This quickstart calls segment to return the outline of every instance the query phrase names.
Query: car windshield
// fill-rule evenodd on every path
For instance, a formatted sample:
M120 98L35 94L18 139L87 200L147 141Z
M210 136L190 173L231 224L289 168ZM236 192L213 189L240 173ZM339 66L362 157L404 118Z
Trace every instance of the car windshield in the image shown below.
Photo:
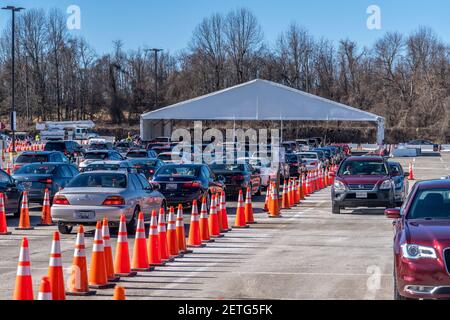
M156 177L162 177L160 176L169 177L196 177L198 174L199 169L198 167L186 166L167 166L160 168L156 175Z
M213 171L225 171L232 172L245 171L245 165L243 164L213 164L210 166Z
M67 188L115 188L120 189L127 188L127 178L125 174L119 174L97 173L89 173L85 174L81 174L76 177L68 184Z
M48 162L48 155L21 155L17 158L16 162L21 163L29 163L44 162Z
M106 159L107 155L107 153L99 152L101 153L86 153L84 159L89 160L102 160Z
M387 175L388 173L386 166L383 162L379 161L349 161L343 164L339 171L339 175L343 176L352 175Z
M14 173L18 174L51 174L55 173L57 166L53 165L27 165L22 167Z
M90 164L92 165L88 165L85 170L88 171L117 171L122 167L118 164Z
M300 154L300 157L304 159L317 159L318 155L317 157L317 154Z
M173 154L161 154L157 157L161 160L164 161L170 161L175 160L176 155L175 154L171 155ZM174 159L171 158L174 157ZM179 155L178 157L180 157Z
M147 152L129 152L127 155L127 157L136 157L143 158L148 157L148 156Z
M46 144L44 150L47 151L62 151L62 153L65 149L65 144L63 143L50 142Z
M423 190L418 192L408 213L407 219L450 219L450 189L435 189L433 190Z

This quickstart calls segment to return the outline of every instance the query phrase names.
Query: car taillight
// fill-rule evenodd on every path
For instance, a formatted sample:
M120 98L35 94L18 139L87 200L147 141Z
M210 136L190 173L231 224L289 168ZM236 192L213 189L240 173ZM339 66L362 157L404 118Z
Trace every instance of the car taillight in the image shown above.
M195 182L184 183L183 186L185 188L200 188L201 186L201 182L197 181L193 181Z
M110 206L117 206L124 205L125 203L125 199L119 196L110 196L104 200L103 205Z
M68 200L65 196L59 195L58 195L54 197L53 204L58 205L70 205L69 201Z
M47 178L45 179L40 179L39 182L45 184L52 184L53 182L51 178Z
M156 171L152 169L150 170L149 171L150 174L154 174L155 172Z
M315 166L316 164L317 166L317 162L311 162L311 165Z

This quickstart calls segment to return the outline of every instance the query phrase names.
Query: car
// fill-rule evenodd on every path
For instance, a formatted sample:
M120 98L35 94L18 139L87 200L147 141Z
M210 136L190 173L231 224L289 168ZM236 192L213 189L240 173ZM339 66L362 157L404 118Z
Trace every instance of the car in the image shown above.
M76 158L77 157L81 155L85 152L84 148L76 142L74 141L50 141L46 143L44 147L44 151L59 151L63 153L71 162L74 162Z
M417 182L414 186L401 209L387 209L384 214L389 218L394 220L394 238L393 242L394 264L394 298L398 300L419 299L450 299L450 180L434 180Z
M127 160L106 160L104 161L95 161L88 164L84 167L83 167L81 171L83 172L102 171L125 171L130 172L134 169L131 163Z
M112 143L108 142L104 139L91 139L87 148L89 149L87 150L113 150L114 148Z
M17 219L20 215L20 211L23 192L24 190L22 186L18 185L14 179L7 173L3 170L0 169L0 193L4 193L5 206L5 210L7 214L13 214Z
M43 204L44 200L45 189L48 189L51 203L54 196L58 191L66 186L73 178L79 174L78 169L74 165L66 163L33 163L31 164L25 165L15 172L12 177L16 182L19 185L28 192L28 199L30 203L34 203Z
M299 151L299 149L298 144L294 141L289 141L281 143L281 147L284 147L286 151L286 153L293 153Z
M296 154L305 162L306 168L308 171L312 171L318 169L320 161L318 153L314 152L301 152Z
M395 198L396 206L401 207L408 194L409 190L409 182L407 178L405 178L409 176L409 172L404 172L402 165L398 162L392 161L388 161L389 168L391 176L395 186L394 196Z
M69 159L61 152L57 151L33 151L31 152L24 152L18 156L13 166L13 170L16 171L26 164L35 163L46 163L50 162L55 163L59 162L62 163L70 163Z
M154 150L136 149L132 149L134 150L130 150L126 155L127 160L128 159L145 158L157 158L158 156L158 155Z
M151 185L143 175L137 173L104 171L82 173L77 176L62 190L55 195L51 211L52 220L58 224L58 230L63 234L71 234L74 225L95 225L97 221L107 218L112 228L117 228L120 222L121 215L125 215L128 232L133 233L136 229L137 218L140 211L148 213L161 208L167 209L165 197L158 191L158 185ZM147 214L145 218L149 219L151 215Z
M371 208L378 207L389 208L394 206L395 202L395 189L394 182L390 175L388 164L384 158L377 156L370 157L351 157L346 159L340 166L337 172L331 193L332 203L332 214L340 214L341 210L346 208L367 207Z
M273 166L268 158L259 158L253 157L255 158L242 158L238 159L238 162L243 161L245 161L249 163L252 167L259 170L261 179L261 185L263 189L267 189L270 184L271 181L275 181L277 176L277 168Z
M217 176L223 177L225 183L226 189L226 193L227 197L234 197L236 198L241 190L246 193L247 186L251 188L252 195L261 195L262 188L261 183L260 170L254 168L248 163L244 163L224 164L215 162L217 163L211 163L210 167L212 171Z
M113 160L120 161L126 160L126 158L121 155L121 154L114 150L88 150L90 151L86 151L83 157L82 161L79 165L80 172L81 171L83 171L86 166L91 163L97 161Z
M145 175L147 179L152 179L157 170L165 164L164 162L158 159L154 158L139 158L135 159L130 159L129 161L132 167L137 170L137 172Z
M207 165L201 164L173 164L169 165L165 165L159 168L150 183L159 184L161 193L166 197L168 205L177 206L181 204L187 207L191 206L194 200L201 201L205 196L208 206L212 195L213 194L221 193L225 189L224 178L213 173Z
M434 144L433 142L425 140L412 140L407 143L407 145L410 145L415 146L413 145L420 146L418 145L423 146L433 146Z
M306 152L310 150L310 146L308 140L306 139L297 139L296 142L299 147L301 152Z
M130 141L120 141L115 145L114 149L118 152L124 156L131 150L136 147L134 143Z
M292 177L299 177L300 173L299 167L300 169L301 165L303 162L301 157L294 153L289 153L285 155L286 163L290 164L289 165L289 176Z

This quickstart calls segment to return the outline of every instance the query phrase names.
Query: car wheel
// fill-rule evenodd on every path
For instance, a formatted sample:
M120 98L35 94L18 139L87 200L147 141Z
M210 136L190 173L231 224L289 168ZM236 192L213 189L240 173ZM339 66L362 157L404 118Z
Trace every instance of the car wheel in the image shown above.
M137 217L139 213L139 207L136 207L134 211L133 215L129 223L128 222L126 226L127 230L127 234L135 234L136 229L137 225Z
M257 196L261 196L262 194L262 188L260 184L257 191L255 194Z
M72 230L73 230L73 226L69 226L65 224L61 223L58 223L58 231L62 234L66 235L71 234Z
M22 194L19 198L17 210L14 213L14 218L20 218L21 207L22 199Z
M332 205L332 213L335 214L340 214L341 212L340 213L341 208L340 206L334 203Z

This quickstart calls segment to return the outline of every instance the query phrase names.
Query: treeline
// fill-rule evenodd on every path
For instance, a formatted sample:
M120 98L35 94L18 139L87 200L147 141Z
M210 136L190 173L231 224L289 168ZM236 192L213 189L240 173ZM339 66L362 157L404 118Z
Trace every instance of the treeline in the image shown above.
M312 36L307 30L296 24L290 24L274 44L265 41L262 29L253 13L246 9L238 9L225 14L216 14L206 18L193 30L192 38L183 51L175 54L165 51L160 54L158 65L159 106L164 106L258 78L270 80L384 116L389 130L398 129L425 128L442 137L446 136L450 121L449 102L450 79L449 46L427 27L420 27L408 35L397 33L387 33L370 48L360 46L348 38L336 43ZM48 12L38 9L31 9L18 14L16 30L16 51L17 107L22 123L45 120L61 120L84 119L102 120L112 124L137 124L140 114L154 109L154 85L155 71L153 54L143 48L125 52L121 41L114 42L111 53L99 57L84 39L72 36L66 28L66 16L56 8ZM10 64L11 29L5 28L0 40L0 116L6 116L10 108L11 69Z

